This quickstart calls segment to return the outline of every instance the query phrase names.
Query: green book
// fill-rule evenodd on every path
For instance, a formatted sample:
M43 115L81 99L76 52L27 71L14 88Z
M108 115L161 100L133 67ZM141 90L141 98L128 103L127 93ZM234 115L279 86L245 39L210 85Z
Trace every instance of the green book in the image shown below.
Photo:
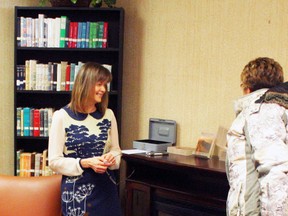
M99 48L103 48L102 43L103 45L104 31L104 22L98 22L98 27L97 36L97 40L96 47Z
M59 46L60 48L64 48L65 46L66 39L67 23L67 16L61 16L60 19L60 42Z
M93 43L95 43L94 41L96 30L96 22L90 22L90 26L89 37L89 48L93 48Z
M98 43L99 37L98 39L99 31L99 22L96 22L95 25L95 29L93 37L93 45L92 43L93 48L98 48Z

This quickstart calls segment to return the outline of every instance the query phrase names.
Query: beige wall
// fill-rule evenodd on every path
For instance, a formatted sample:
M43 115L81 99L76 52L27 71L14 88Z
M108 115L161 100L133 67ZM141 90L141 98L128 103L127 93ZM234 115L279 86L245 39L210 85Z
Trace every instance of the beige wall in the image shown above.
M0 60L0 78L1 76L0 83L0 148L0 174L14 174L14 153L13 155L14 147L14 126L13 122L14 102L14 85L13 87L14 79L13 65L14 63L14 6L26 6L31 5L33 6L38 5L38 0L2 0L0 7L1 12L0 15L0 39L1 43Z
M215 132L220 124L228 128L234 117L233 108L233 100L241 95L241 91L239 87L239 74L245 64L253 58L260 56L268 56L277 59L287 72L288 58L287 54L288 40L288 1L284 0L190 0L175 1L171 0L118 0L117 5L125 8L125 33L124 56L122 132L121 137L123 148L131 148L133 139L148 138L148 123L150 117L170 119L176 120L178 125L177 146L194 146L202 131ZM38 4L38 0L3 0L1 4L0 23L2 47L0 54L0 86L2 90L0 94L0 173L13 174L13 55L14 5L29 5L34 6Z
M177 146L194 146L202 131L216 132L219 125L229 127L234 117L233 108L233 100L242 94L239 85L239 75L245 64L251 59L261 56L268 56L277 59L282 65L287 74L288 58L287 54L288 42L288 1L284 0L191 0L176 1L172 0L119 0L119 4L125 8L125 31L123 93L122 148L131 148L133 139L148 138L148 122L150 117L156 117L176 120L178 124L177 139Z

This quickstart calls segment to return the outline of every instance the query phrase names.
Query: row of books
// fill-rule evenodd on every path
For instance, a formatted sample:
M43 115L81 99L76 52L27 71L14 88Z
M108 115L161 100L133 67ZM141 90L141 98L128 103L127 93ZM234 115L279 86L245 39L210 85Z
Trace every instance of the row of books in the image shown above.
M52 117L54 110L53 108L45 108L37 109L29 107L18 107L16 108L17 126L16 124L17 130L17 136L22 136L47 137L49 136L49 132L52 120Z
M25 177L40 176L49 176L55 174L50 168L49 166L48 159L48 152L46 148L42 153L32 152L24 152L22 149L17 151L17 176Z
M16 65L16 90L30 90L53 91L71 91L73 87L75 79L79 70L83 63L82 62L74 63L70 63L70 64L66 61L61 61L60 63L56 63L50 62L47 64L38 63L38 60L26 60L24 65ZM105 67L111 72L112 68L112 65L104 64L102 65ZM110 91L110 83L108 86L108 91Z
M59 63L50 62L47 64L38 63L38 60L26 60L24 65L17 65L16 72L16 90L33 90L56 91L68 91L72 90L75 78L77 74L79 69L83 63L81 62L68 64L68 61L62 61Z
M17 43L18 47L42 47L71 48L107 48L108 41L108 22L101 21L95 22L90 21L82 22L71 21L67 16L54 17L56 18L47 17L43 14L38 14L38 18L26 17L17 17Z

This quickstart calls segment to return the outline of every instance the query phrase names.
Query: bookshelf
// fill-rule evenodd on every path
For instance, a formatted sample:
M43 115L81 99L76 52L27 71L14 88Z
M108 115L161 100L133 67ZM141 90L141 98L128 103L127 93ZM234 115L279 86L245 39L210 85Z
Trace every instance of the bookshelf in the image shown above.
M17 108L29 107L34 109L51 108L55 110L59 109L67 104L70 100L71 88L65 90L61 89L56 90L52 88L47 88L41 89L41 83L39 88L33 88L36 90L31 90L31 88L23 87L23 80L27 81L25 77L19 75L22 67L22 75L27 73L26 63L32 60L36 60L38 64L48 65L49 64L59 64L64 61L69 65L92 61L111 66L111 71L113 78L109 93L109 106L114 112L118 123L119 135L121 132L121 111L123 57L123 38L124 10L121 8L102 8L46 7L20 7L16 6L15 11L14 72L14 129L15 175L17 175L17 151L22 150L25 152L36 152L40 153L48 148L48 136L34 136L33 133L24 136L21 132L21 127L23 131L23 123L19 123L19 116L17 117ZM91 47L87 46L79 47L68 47L68 41L70 40L69 29L67 30L66 39L67 44L63 47L52 46L47 44L39 46L37 43L40 39L37 37L36 45L32 43L32 45L26 43L30 35L27 36L27 31L22 32L23 26L20 27L21 17L39 20L39 14L43 14L45 18L50 18L55 19L65 15L70 22L83 23L94 23L107 22L107 47L95 46ZM48 35L48 31L44 30L44 34ZM34 26L39 26L36 20ZM26 39L25 43L21 44L23 39ZM53 83L52 77L48 82ZM87 39L82 38L82 41L87 41ZM51 73L47 68L46 72ZM32 130L35 128L31 125Z

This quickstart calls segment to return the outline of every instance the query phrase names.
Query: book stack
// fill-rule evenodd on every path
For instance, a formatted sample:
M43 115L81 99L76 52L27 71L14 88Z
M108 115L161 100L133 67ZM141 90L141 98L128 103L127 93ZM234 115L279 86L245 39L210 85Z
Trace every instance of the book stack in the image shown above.
M49 135L49 131L51 124L53 112L53 108L45 108L37 109L29 107L17 107L17 114L16 112L17 120L17 136L21 136L48 137Z
M47 176L52 175L54 174L50 168L48 164L48 158L47 149L45 149L42 153L30 152L25 152L22 150L18 150L17 153L17 176L25 177L36 176Z
M108 22L103 21L99 21L95 22L91 21L82 22L72 21L66 16L54 17L48 17L44 14L38 14L38 18L26 17L17 17L17 45L20 47L45 47L50 48L54 47L59 48L107 48L108 44Z
M70 64L66 61L62 61L58 63L53 62L49 62L46 64L38 63L38 60L26 60L24 65L16 65L16 90L29 90L52 91L71 91L74 85L74 82L79 70L83 64L82 62L74 63L70 63ZM111 72L112 70L112 65L106 64L102 65ZM108 85L108 91L110 91L110 85Z

